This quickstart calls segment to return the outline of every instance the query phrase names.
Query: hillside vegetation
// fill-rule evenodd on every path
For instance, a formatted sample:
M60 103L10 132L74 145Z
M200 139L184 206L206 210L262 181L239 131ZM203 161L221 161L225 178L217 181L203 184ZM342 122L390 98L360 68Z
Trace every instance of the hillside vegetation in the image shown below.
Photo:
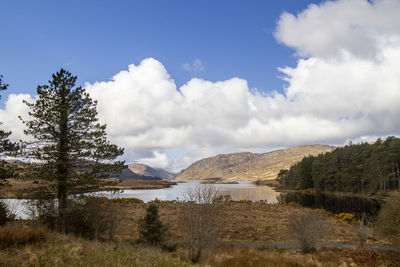
M202 179L217 178L232 180L269 180L276 179L279 170L288 168L295 163L301 160L304 156L315 155L331 151L335 148L327 145L305 145L287 149L278 150L267 153L260 154L256 153L244 152L228 154L223 154L203 159L196 162L191 165L177 176L178 180Z
M385 192L391 190L400 190L400 138L389 137L384 141L378 140L372 144L365 143L359 144L350 144L344 147L337 148L332 152L315 156L309 156L304 158L299 162L291 166L289 170L281 170L277 178L281 184L292 189L304 189L313 188L318 191L338 191L368 193Z

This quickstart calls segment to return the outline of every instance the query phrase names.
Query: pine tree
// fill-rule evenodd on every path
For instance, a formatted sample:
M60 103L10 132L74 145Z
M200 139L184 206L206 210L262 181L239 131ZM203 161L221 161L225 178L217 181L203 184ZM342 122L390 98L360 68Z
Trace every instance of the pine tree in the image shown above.
M58 209L62 231L64 227L65 219L63 215L67 202L67 189L82 177L97 177L102 174L110 173L122 170L124 163L120 161L114 162L117 157L123 154L123 149L109 143L106 137L106 126L99 123L97 117L96 104L82 87L75 87L77 77L62 68L60 71L52 75L52 79L48 84L37 87L37 100L33 103L24 102L30 109L31 119L23 121L27 128L24 133L32 137L34 141L25 143L25 155L41 162L46 176L56 180L57 185Z
M155 203L151 203L146 210L146 215L139 220L139 230L141 239L146 242L154 245L162 243L165 239L167 228L164 224L160 221L158 211L158 207Z
M3 157L9 153L14 152L18 149L18 145L17 144L10 141L9 137L11 134L11 132L7 132L2 130L0 130L0 179L2 179L6 178L9 174L6 168L5 167L5 163L6 163L3 159ZM8 88L8 84L4 83L2 79L4 78L1 74L0 77L0 91L6 90ZM2 125L2 122L0 122L0 125ZM1 96L0 94L0 98L1 100Z
M2 130L0 130L0 155L3 155L4 153L13 149L15 145L9 139L10 134L11 136L11 132L6 132ZM4 76L0 75L0 91L6 90L8 88L8 84L4 83L2 79L4 78L2 77ZM1 96L0 94L0 98L1 100ZM0 121L0 125L2 124Z

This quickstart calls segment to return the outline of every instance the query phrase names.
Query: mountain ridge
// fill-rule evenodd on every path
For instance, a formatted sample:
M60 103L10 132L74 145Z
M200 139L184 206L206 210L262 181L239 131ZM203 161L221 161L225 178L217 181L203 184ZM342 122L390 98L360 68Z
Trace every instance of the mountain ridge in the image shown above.
M138 175L150 177L158 177L162 179L174 179L176 176L176 174L167 171L163 169L150 166L145 164L139 163L134 163L130 164L127 164L129 170L133 172Z
M196 161L187 168L177 175L176 179L181 180L202 179L219 178L227 180L269 180L276 179L278 172L282 169L286 169L306 156L329 152L336 148L332 146L315 144L317 145L306 145L285 149L280 149L273 151L263 153L241 152L226 154L221 154Z

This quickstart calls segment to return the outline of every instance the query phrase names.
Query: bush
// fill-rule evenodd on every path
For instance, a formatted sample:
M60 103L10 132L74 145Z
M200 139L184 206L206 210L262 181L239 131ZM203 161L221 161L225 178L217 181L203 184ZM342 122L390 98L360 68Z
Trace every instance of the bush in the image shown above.
M106 198L93 197L87 196L73 196L67 200L67 206L64 212L65 220L65 225L63 230L61 226L62 226L58 211L57 201L50 195L42 194L40 198L28 201L28 212L32 220L35 220L44 225L51 230L61 230L66 233L70 233L89 239L99 239L99 238L112 240L117 223L117 216L115 206L113 203Z
M25 228L19 225L12 225L8 224L0 228L0 249L8 248L9 247L18 246L35 243L41 242L46 239L46 231L42 228L35 227L33 228Z
M384 236L388 237L392 239L397 242L400 242L400 194L399 193L392 195L391 199L387 201L383 204L381 209L378 215L377 220L375 226L377 231Z
M139 226L140 240L150 244L156 245L154 244L160 244L165 241L165 237L167 229L166 225L165 225L160 221L158 211L158 207L155 203L151 203L146 210L146 215L139 220Z
M289 223L288 228L289 234L293 237L300 243L303 254L315 252L315 245L316 241L324 236L329 230L329 226L324 218L316 214L310 213L302 213L298 215L296 213L289 217Z
M10 221L11 219L11 213L9 209L6 204L2 201L0 199L0 226L6 224L6 222Z
M34 196L35 198L27 201L26 205L27 213L31 220L37 221L42 224L46 226L50 230L56 230L58 226L58 214L57 203L55 199L54 200L54 195L45 190L40 189L38 193Z
M367 214L363 213L361 218L358 224L354 225L354 230L357 236L359 241L360 247L364 247L365 244L368 239L369 233L370 218L365 215Z
M219 192L216 186L208 184L206 185L198 185L194 187L188 187L184 194L184 203L181 205L179 222L184 233L184 237L188 247L188 255L192 262L198 262L200 259L202 251L210 242L215 240L218 236L219 231L222 226L223 213L222 206L218 198Z
M343 221L347 222L351 224L353 224L357 223L357 220L354 214L350 213L341 213L333 215L336 217L339 222L343 222Z
M115 208L107 198L91 197L86 197L83 196L68 200L67 207L65 212L66 222L66 232L70 233L90 239L98 239L101 237L105 240L105 234L108 234L108 239L112 241L117 222L117 216Z

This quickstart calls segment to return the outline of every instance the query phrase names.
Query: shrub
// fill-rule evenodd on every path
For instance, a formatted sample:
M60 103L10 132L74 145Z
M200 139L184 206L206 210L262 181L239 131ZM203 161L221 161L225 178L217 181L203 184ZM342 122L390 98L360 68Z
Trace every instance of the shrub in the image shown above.
M46 231L42 228L35 227L33 228L25 228L19 225L13 225L9 224L0 228L0 248L2 249L15 246L19 246L29 244L41 242L46 239Z
M340 214L335 214L335 216L339 222L343 222L343 221L347 222L351 224L354 224L358 222L354 214L350 213L338 213Z
M400 242L400 194L398 193L393 195L392 194L392 198L384 203L378 215L377 220L375 225L377 232L383 235L392 239L397 242Z
M0 226L6 224L10 219L11 221L11 213L9 209L6 204L2 201L0 201Z
M199 185L193 188L189 187L186 190L184 194L184 202L181 207L179 222L185 235L185 241L187 242L189 258L190 258L192 262L198 262L200 258L203 249L212 241L216 239L219 230L221 226L222 218L222 204L218 202L218 198L219 190L213 185L208 184L206 185Z
M112 202L105 198L86 196L73 196L67 200L67 205L64 211L65 222L63 230L59 215L57 201L51 197L53 196L42 192L40 199L28 200L28 212L32 220L35 220L44 225L51 230L62 230L63 232L75 234L75 235L90 239L97 239L101 238L110 240L113 239L114 232L117 225L117 217L116 210ZM106 238L106 233L109 236Z
M56 200L54 199L54 195L46 190L40 189L38 193L35 194L34 199L28 200L25 206L27 210L27 214L28 214L31 220L37 221L42 224L46 226L50 230L56 230L57 226L58 215L57 204Z
M151 203L146 210L146 215L139 220L139 231L141 240L150 244L161 244L165 239L167 228L164 224L160 221L158 211L158 207L155 203Z
M368 238L369 232L369 230L370 218L369 218L364 214L363 213L361 219L357 224L353 226L354 228L354 230L357 236L359 241L360 247L364 247L365 244Z
M106 198L79 196L68 200L65 212L66 227L65 232L68 233L72 233L78 236L90 239L99 239L101 236L104 240L105 236L108 232L108 239L112 241L117 222L117 217L116 210L112 203Z
M303 254L315 252L315 245L316 241L324 236L328 232L329 228L325 218L316 214L310 213L302 213L298 215L296 213L289 217L289 223L288 228L289 234L293 237L300 243Z

